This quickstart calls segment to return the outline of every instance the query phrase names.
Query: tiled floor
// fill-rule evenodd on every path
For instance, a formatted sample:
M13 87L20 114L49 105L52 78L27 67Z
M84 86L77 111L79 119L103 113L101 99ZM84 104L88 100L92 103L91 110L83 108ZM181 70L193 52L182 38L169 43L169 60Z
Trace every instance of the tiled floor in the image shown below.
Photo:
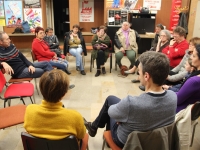
M112 95L118 96L120 98L126 97L128 94L133 95L138 95L142 93L138 87L139 83L135 84L129 82L134 78L136 78L136 75L130 75L124 78L118 76L119 72L119 68L117 72L112 68L112 73L109 73L109 63L110 59L106 64L107 75L100 75L99 77L95 77L96 70L94 67L91 73L89 70L90 66L90 53L87 54L89 55L85 57L85 66L86 76L81 75L80 73L76 71L75 66L75 58L70 55L69 62L70 64L69 69L72 73L70 76L70 80L71 84L75 84L75 88L69 91L62 101L67 108L74 109L80 112L87 120L92 121L97 116L99 111L107 96ZM20 135L22 131L25 131L22 124L13 127L7 128L4 130L0 130L0 150L21 150L23 149ZM96 137L89 137L89 146L90 150L100 150L102 146L103 141L102 137L104 129L99 129ZM200 150L200 129L198 125L196 133L199 137L195 139L194 145L192 150ZM37 94L36 90L34 96L35 94L36 103L40 103L42 99L42 96ZM129 61L125 57L121 62L129 67ZM24 52L24 54L31 62L31 57L30 52ZM13 100L12 105L21 104L20 100ZM31 103L28 97L25 102L27 105ZM3 101L0 101L0 108L3 108ZM113 57L113 66L114 68L114 55ZM37 84L39 83L39 79L37 79Z

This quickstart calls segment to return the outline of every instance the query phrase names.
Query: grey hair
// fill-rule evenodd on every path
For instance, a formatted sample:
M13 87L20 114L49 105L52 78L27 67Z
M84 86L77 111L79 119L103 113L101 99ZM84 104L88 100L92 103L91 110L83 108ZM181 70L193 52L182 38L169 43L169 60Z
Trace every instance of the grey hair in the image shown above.
M169 31L170 30L161 30L160 33L161 36L162 31L166 36L169 41L171 39L171 35Z
M4 31L0 31L0 40L3 40L3 34L5 34L5 32Z
M132 25L128 22L126 21L121 24L123 25L125 23L129 25L130 26Z

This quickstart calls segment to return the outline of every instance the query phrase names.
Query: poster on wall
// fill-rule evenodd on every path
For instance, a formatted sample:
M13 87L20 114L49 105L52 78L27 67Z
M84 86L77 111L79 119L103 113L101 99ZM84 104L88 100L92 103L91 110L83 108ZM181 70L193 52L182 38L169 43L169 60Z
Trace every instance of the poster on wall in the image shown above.
M5 26L5 19L0 19L0 26Z
M4 11L4 7L3 2L4 1L0 0L0 18L5 18Z
M40 0L24 0L24 7L27 8L41 8L41 5Z
M170 26L169 30L173 30L178 24L179 18L179 11L175 8L180 8L181 6L182 0L172 0L172 6L170 16Z
M27 21L30 27L32 33L33 31L34 33L35 28L38 26L42 27L42 10L39 8L25 8L24 11L24 15L25 21Z
M6 20L6 25L20 25L23 19L22 10L22 2L20 1L4 1L5 16Z
M143 7L148 7L150 11L151 10L160 10L161 6L161 0L143 0Z
M82 22L94 22L94 0L80 0L79 11L79 21Z

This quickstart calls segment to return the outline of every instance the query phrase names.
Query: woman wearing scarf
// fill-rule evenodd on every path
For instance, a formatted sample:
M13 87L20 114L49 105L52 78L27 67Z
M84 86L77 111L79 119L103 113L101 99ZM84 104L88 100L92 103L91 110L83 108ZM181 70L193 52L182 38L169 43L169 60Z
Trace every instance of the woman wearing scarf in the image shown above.
M114 46L115 51L116 61L120 69L122 65L121 63L121 59L122 59L125 53L131 64L129 68L131 69L134 66L135 62L136 55L138 51L138 47L136 42L136 38L135 31L131 29L130 30L130 26L129 22L123 22L122 27L116 32L115 37L115 48Z
M106 33L107 29L105 26L101 26L100 25L99 30L95 36L93 37L92 41L92 45L94 49L92 52L92 58L93 60L96 59L97 71L95 75L95 77L99 76L101 73L101 68L102 70L102 74L106 74L104 63L106 62L109 54L109 50L110 38Z

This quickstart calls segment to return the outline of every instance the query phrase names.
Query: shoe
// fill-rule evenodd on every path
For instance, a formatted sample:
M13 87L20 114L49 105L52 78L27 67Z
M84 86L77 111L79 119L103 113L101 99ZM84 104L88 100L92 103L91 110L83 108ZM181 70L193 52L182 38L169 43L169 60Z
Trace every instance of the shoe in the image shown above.
M128 70L123 72L126 74L135 74L135 72L131 72Z
M80 73L83 75L86 75L85 71L83 69Z
M106 72L105 67L102 67L102 74L106 74Z
M130 64L129 69L132 69L133 67L133 65L131 65Z
M122 64L118 64L119 68L121 69Z
M78 66L76 66L76 70L79 71L80 71L80 67Z
M91 122L87 122L85 119L86 118L83 118L84 120L84 124L86 128L87 129L90 136L93 137L95 136L97 132L97 128L95 127L93 127Z
M140 85L139 88L143 91L145 91L145 87L142 85Z
M98 69L95 75L95 77L98 77L101 73L100 69L99 71Z
M74 88L76 86L73 84L71 86L70 84L68 88L69 90Z
M69 75L72 73L70 71L66 69L65 72L66 73Z
M139 80L135 79L130 81L133 83L139 83L141 81Z

